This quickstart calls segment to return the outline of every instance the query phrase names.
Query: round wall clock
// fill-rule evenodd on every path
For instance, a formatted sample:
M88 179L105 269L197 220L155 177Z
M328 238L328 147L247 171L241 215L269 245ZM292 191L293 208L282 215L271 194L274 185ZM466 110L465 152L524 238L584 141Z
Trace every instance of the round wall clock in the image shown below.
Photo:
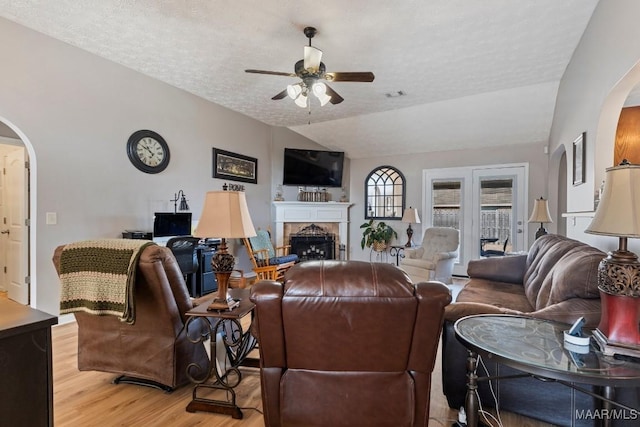
M170 158L170 153L169 148L165 140L156 132L149 130L140 130L133 133L130 137L127 143L127 153L130 160L135 167L144 172L154 174L163 171L168 166Z

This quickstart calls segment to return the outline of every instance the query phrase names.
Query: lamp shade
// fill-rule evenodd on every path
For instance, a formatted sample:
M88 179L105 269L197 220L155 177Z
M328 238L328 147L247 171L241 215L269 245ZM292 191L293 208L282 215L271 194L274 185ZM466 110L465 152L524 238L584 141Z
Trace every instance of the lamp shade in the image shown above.
M410 207L404 210L402 219L400 220L403 222L411 224L412 223L418 224L421 222L419 217L418 214L417 209Z
M530 217L528 220L529 223L551 223L553 222L550 216L550 214L547 200L541 197L535 200L534 208Z
M612 236L640 238L640 165L632 165L625 161L621 165L606 169L604 190L593 219L585 231L586 233Z
M203 238L207 237L212 238L239 238L256 236L256 234L248 209L244 192L234 191L213 191L207 192L203 208L194 236Z

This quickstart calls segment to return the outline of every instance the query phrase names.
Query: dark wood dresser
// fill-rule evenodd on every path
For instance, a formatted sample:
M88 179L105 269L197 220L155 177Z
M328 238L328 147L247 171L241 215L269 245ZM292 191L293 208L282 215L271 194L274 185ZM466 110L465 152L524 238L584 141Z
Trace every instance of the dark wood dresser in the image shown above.
M0 301L0 410L1 424L9 426L53 426L53 398L51 326L57 323L57 317L3 298Z

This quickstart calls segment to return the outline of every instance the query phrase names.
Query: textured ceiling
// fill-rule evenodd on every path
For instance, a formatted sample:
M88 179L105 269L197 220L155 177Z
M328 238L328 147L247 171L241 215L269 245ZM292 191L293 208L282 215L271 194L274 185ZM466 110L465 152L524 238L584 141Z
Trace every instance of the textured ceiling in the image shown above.
M131 68L266 123L288 127L329 148L345 151L352 158L544 141L548 138L559 81L596 5L598 0L481 0L419 0L395 2L384 0L247 0L239 2L215 0L85 0L0 0L0 16ZM297 78L244 73L245 68L292 72L294 63L301 58L306 39L301 29L309 25L319 29L312 45L322 50L327 71L373 71L376 77L373 83L332 82L331 87L346 99L339 105L312 104L311 113L296 106L288 97L277 102L269 99ZM407 93L401 97L386 97L398 91Z

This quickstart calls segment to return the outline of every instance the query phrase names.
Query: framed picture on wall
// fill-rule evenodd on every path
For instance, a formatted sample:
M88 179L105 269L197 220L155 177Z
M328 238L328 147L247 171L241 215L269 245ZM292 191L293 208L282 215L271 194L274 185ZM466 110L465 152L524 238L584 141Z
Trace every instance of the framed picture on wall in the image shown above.
M579 137L574 140L573 145L573 185L575 186L585 183L586 167L585 151L586 137L586 132L583 132Z
M257 184L257 168L258 162L256 158L250 157L215 148L213 148L213 178L226 179L234 181Z

